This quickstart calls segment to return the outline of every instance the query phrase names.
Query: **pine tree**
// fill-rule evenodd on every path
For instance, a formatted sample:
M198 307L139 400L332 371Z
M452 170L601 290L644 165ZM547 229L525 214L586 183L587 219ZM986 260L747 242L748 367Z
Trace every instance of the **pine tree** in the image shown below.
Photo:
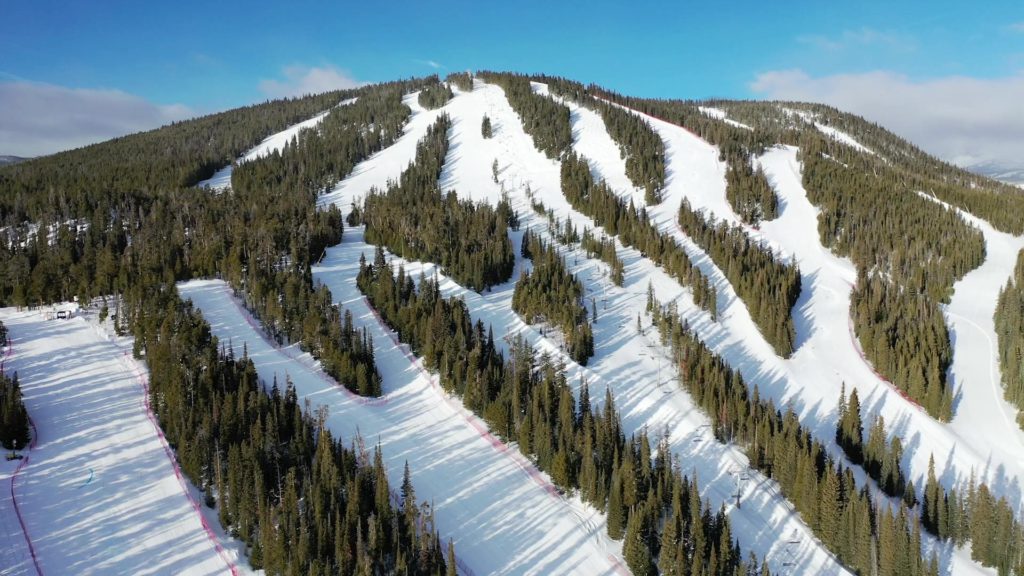
M481 130L483 138L487 139L492 138L493 134L492 130L492 126L490 118L485 114L482 120Z

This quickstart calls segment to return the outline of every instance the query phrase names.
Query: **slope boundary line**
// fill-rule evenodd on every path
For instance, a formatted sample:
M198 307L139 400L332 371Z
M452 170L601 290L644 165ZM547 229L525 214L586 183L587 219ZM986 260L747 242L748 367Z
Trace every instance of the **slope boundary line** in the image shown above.
M32 437L28 447L28 451L20 462L11 478L11 498L14 506L15 512L25 538L36 571L39 576L43 576L43 572L40 566L33 542L30 536L24 519L20 511L20 507L17 500L15 487L18 478L23 469L29 462L32 450L36 447L38 434L33 420L29 414L29 423L32 429ZM2 360L0 360L0 373L2 373L7 361L12 353L14 345L14 339L8 335L8 344L4 353Z

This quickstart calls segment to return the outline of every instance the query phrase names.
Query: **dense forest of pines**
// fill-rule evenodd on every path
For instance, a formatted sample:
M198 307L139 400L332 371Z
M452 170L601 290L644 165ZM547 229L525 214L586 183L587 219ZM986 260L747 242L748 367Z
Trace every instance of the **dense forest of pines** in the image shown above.
M310 267L328 247L340 241L343 227L338 209L316 210L316 198L326 187L349 173L355 164L396 140L410 112L401 97L428 82L417 80L372 86L355 92L359 99L351 105L333 108L316 130L305 130L280 152L237 166L233 173L232 193L213 195L205 191L168 185L157 194L134 188L135 179L122 175L123 167L91 159L97 152L92 146L69 154L86 157L72 163L99 166L114 176L95 175L97 179L120 186L106 196L127 198L127 206L94 210L77 226L62 223L54 229L52 243L32 235L23 245L14 238L0 248L0 261L9 272L0 279L0 302L21 305L66 300L77 294L82 302L96 296L125 293L131 281L146 286L217 274L229 281L277 342L301 342L339 382L360 394L377 395L381 386L372 355L372 342L343 323L344 312L333 309L331 294L324 288L313 289ZM86 186L76 193L85 201L104 195ZM139 135L144 144L151 136Z
M1024 252L1020 252L1018 257L1013 276L1000 293L994 317L998 344L1003 387L1006 398L1017 406L1019 411L1017 416L1018 424L1024 429L1024 360L1024 296Z
M556 77L538 76L536 80L546 83L552 93L572 100L580 105L597 112L601 115L608 133L619 146L621 156L625 161L626 175L636 187L645 190L645 201L648 206L661 202L661 193L665 185L666 175L664 143L656 131L642 118L619 107L589 95L581 83Z
M566 350L572 359L582 365L586 365L594 350L593 333L583 301L583 285L567 271L556 247L546 243L536 235L528 231L523 236L521 252L523 257L533 261L533 270L524 270L516 283L512 298L512 309L529 323L546 322L559 328L565 341Z
M453 97L453 92L447 85L438 81L437 83L428 84L419 91L418 98L418 103L426 109L436 109L441 107Z
M662 447L654 458L647 435L626 439L608 389L602 410L593 410L585 382L577 402L566 380L564 368L545 354L538 359L531 345L519 338L511 339L509 360L496 350L492 330L473 320L463 300L442 298L436 280L421 277L418 287L401 266L396 274L378 247L373 263L361 262L358 285L385 320L439 378L443 387L460 395L468 408L482 416L504 441L516 441L520 450L551 476L553 482L563 490L578 490L583 500L608 513L607 533L614 539L624 539L624 554L633 574L655 574L655 565L665 574L757 574L758 560L744 561L724 511L713 512L701 501L695 481L681 475L669 449Z
M548 97L534 93L528 76L508 73L480 72L479 77L488 82L496 84L503 88L508 101L514 111L519 115L525 132L531 136L537 149L545 153L548 158L559 158L572 149L572 133L569 109Z
M735 212L743 222L756 227L764 220L772 220L778 216L778 201L773 189L761 169L753 169L745 158L730 158L726 175L726 197Z
M21 166L30 168L4 172L4 186L32 186L38 173L50 178L48 164L56 158L67 164L95 167L94 178L66 188L72 207L99 200L83 226L56 226L52 243L33 238L24 245L4 243L0 256L15 274L3 276L0 294L4 303L24 304L70 299L70 295L117 294L118 326L135 332L135 351L150 364L153 407L187 474L218 504L227 529L247 543L252 563L272 574L389 573L445 574L454 568L445 564L429 509L416 504L409 481L403 487L403 498L392 502L378 454L372 464L364 449L346 449L300 409L293 389L264 394L251 363L222 355L199 314L177 300L172 283L196 275L223 274L247 298L277 339L302 340L342 382L365 394L380 390L370 340L352 327L350 316L333 307L326 289L313 290L309 264L342 235L338 210L315 211L315 200L323 185L348 173L354 164L396 139L409 112L400 97L421 83L412 80L358 90L359 102L332 110L318 131L308 131L281 152L235 169L234 193L215 195L163 181L153 190L147 189L145 168L126 155L124 165L104 160L105 148L91 147ZM132 137L142 149L168 135L162 131ZM184 124L184 133L202 129L202 120ZM125 206L103 211L109 200L124 199ZM183 173L195 173L199 168L179 160ZM337 101L336 95L316 106L317 112Z
M858 282L852 296L851 315L861 347L879 372L937 419L950 419L953 392L945 374L952 359L952 349L939 302L948 299L955 281L984 261L984 241L979 231L965 222L956 213L905 188L896 175L886 169L856 168L864 156L812 134L802 138L801 155L804 185L812 202L821 209L819 224L822 242L839 254L850 257L858 268Z
M0 369L0 445L9 450L15 448L22 449L28 446L30 438L30 429L28 415L23 400L17 374L10 376ZM0 321L0 349L5 349L8 345L6 326Z
M731 226L724 222L706 221L703 215L693 210L684 197L679 210L678 223L683 232L690 236L711 258L724 274L746 305L753 319L767 341L781 357L789 357L794 350L795 332L791 312L801 292L801 279L799 269L795 263L783 264L777 260L771 250L750 239L739 226Z
M671 236L660 233L648 219L645 210L635 208L631 201L628 205L603 182L595 183L586 158L570 153L563 160L561 166L561 188L566 198L575 209L591 218L609 234L617 235L624 245L633 247L660 266L684 286L691 286L695 303L715 317L717 313L716 292L707 279L690 260L683 249Z
M853 390L847 400L844 385L840 395L836 433L836 442L843 450L850 462L863 468L885 493L894 497L906 497L906 505L911 508L916 504L916 495L912 481L908 486L900 464L903 454L902 441L896 435L891 442L886 440L887 436L884 420L881 416L875 418L870 430L867 442L865 442L860 400L857 390Z
M482 291L511 278L515 258L507 228L518 228L518 219L506 201L500 202L497 207L458 198L454 191L442 194L438 182L448 149L448 131L452 121L443 113L418 144L415 160L385 192L370 190L358 214L366 228L366 242L383 245L403 257L438 263L456 281L477 291Z
M246 544L251 567L273 574L416 574L435 576L454 573L446 564L429 505L416 502L407 467L400 497L392 493L379 448L371 456L356 437L348 448L324 426L326 411L305 415L292 383L274 381L269 389L258 377L251 359L221 349L198 311L178 299L174 289L147 290L146 298L128 303L137 343L150 369L150 403L185 472L196 486L205 492L208 505L216 505L223 528Z
M144 205L162 192L191 185L212 175L218 169L228 164L269 135L327 110L342 100L357 95L359 90L347 90L294 99L277 100L176 123L158 130L126 136L102 143L5 167L0 172L0 226L17 226L26 222L41 223L56 223L79 219L93 221L98 215L119 214L122 221L129 221L136 206Z
M713 101L709 103L723 108L734 118L756 127L759 131L795 135L795 128L805 131L815 131L805 123L794 122L797 118L790 110L809 115L818 123L838 129L850 135L877 155L861 155L863 161L893 171L909 189L924 191L988 221L999 230L1017 235L1024 233L1024 196L1018 188L978 175L929 155L910 142L896 135L879 125L826 105L791 102ZM777 141L797 145L797 141L781 137Z
M671 346L681 384L711 418L714 433L720 440L744 446L752 466L778 482L787 498L817 535L847 566L860 575L938 574L937 557L924 561L921 556L920 529L924 529L938 537L960 545L972 541L972 557L983 565L996 567L1000 574L1024 573L1024 530L1005 499L994 497L985 485L970 481L966 495L942 487L931 469L920 499L898 466L902 448L897 438L886 444L884 422L876 419L869 441L861 450L865 469L885 493L903 497L895 514L889 505L877 506L867 485L858 491L852 469L830 456L825 446L802 426L790 407L784 413L770 401L761 400L757 387L750 388L743 378L695 336L676 311L675 301L664 307L650 297L650 313L664 340ZM853 416L854 401L839 400L842 416L836 434L840 446L856 454L858 417Z
M471 92L473 89L473 76L467 72L462 72L460 73L452 73L447 76L445 80L451 84L455 85L460 91Z

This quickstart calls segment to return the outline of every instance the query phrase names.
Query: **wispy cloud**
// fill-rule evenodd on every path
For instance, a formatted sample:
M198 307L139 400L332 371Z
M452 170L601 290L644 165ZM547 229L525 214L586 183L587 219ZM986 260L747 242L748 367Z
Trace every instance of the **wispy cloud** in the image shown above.
M1022 22L1018 22L1010 24L1007 27L1010 31L1020 33L1024 33L1024 21L1020 21Z
M291 66L284 68L282 72L284 79L265 79L260 81L259 88L265 95L275 98L297 96L358 87L367 83L356 79L346 71L329 65L320 67Z
M427 59L429 60L414 60L414 62L427 66L436 70L440 70L446 67L444 65L436 61Z
M847 30L837 35L801 35L796 38L797 42L829 52L838 52L853 49L861 49L867 47L872 47L907 52L916 50L918 44L912 37L893 32L881 31L869 28L862 28L857 30Z
M987 79L954 76L917 81L900 74L885 71L812 77L801 70L785 70L762 73L750 84L752 90L770 99L807 101L825 103L865 117L907 138L922 148L946 160L963 165L991 161L1020 166L1024 157L1024 115L1020 111L1020 103L1024 101L1024 75Z
M0 154L11 154L21 156L38 156L78 147L131 133L150 129L196 115L193 110L181 104L159 105L119 90L80 89L42 83L19 81L15 82L0 82Z

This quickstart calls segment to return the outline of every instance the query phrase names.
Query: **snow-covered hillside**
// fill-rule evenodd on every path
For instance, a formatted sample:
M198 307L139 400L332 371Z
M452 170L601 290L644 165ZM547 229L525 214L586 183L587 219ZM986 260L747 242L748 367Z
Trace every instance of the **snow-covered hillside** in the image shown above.
M223 574L245 572L247 564L236 542L222 535L215 513L201 506L202 495L183 478L148 406L145 366L131 357L130 341L117 342L94 323L80 316L67 320L46 320L42 310L21 311L2 309L0 318L10 331L14 349L3 366L8 373L17 372L36 436L15 476L9 462L0 471L0 532L4 537L0 565L0 572L16 574Z
M596 409L610 391L626 433L663 437L684 474L696 476L707 503L726 512L737 544L766 561L773 573L846 574L846 570L817 538L773 480L750 468L742 448L716 441L708 417L675 381L675 368L645 310L648 286L660 302L673 305L696 335L777 407L788 407L835 459L850 465L834 438L840 389L857 389L867 422L879 414L903 446L902 468L920 489L933 455L941 485L960 489L970 477L982 481L1019 511L1024 507L1024 435L1015 423L1016 409L1003 399L992 316L998 293L1011 274L1024 238L1000 233L982 219L960 213L985 236L986 260L957 283L945 313L955 352L950 375L956 390L953 421L937 422L880 376L864 357L850 322L851 295L857 275L853 263L821 245L817 209L806 196L797 147L776 145L754 159L778 194L779 216L754 228L742 223L726 198L726 166L715 147L681 126L638 113L665 142L666 183L660 204L646 206L643 193L626 176L624 159L598 113L550 94L546 84L533 82L532 89L569 107L574 151L586 157L595 178L605 180L620 197L645 208L652 224L679 244L717 293L717 319L695 305L691 292L644 255L614 238L616 255L626 265L623 286L611 283L608 265L571 246L559 247L567 269L583 284L587 309L593 312L594 355L586 367L571 361L557 332L529 325L511 309L515 281L532 263L518 255L512 279L480 294L457 283L435 262L408 261L388 252L388 259L412 277L437 277L443 296L462 298L475 318L492 327L501 350L517 335L537 349L562 360L575 392L587 381ZM218 531L216 515L198 505L200 494L180 477L146 406L144 365L92 320L44 321L39 313L5 310L0 313L16 342L6 369L19 370L28 408L39 431L39 440L15 478L16 464L0 462L0 535L12 544L0 552L0 574L44 572L216 573L246 569L237 544ZM222 280L199 280L178 285L182 296L196 302L221 342L247 352L265 381L290 379L309 408L328 407L330 429L347 442L356 436L381 449L392 487L397 487L408 462L418 498L431 501L442 538L454 540L462 574L627 574L621 543L607 538L604 515L572 494L562 494L513 444L503 443L438 382L383 323L355 285L360 254L371 260L376 246L365 243L363 227L346 227L341 244L328 248L312 274L373 338L375 360L383 378L383 397L362 399L336 384L307 353L271 341ZM412 112L398 141L364 161L318 200L319 207L337 206L345 214L373 188L384 189L414 160L417 143L442 112L453 121L439 185L463 198L492 204L507 198L526 228L555 244L546 219L530 206L539 201L553 217L604 234L604 230L568 202L560 187L560 164L538 151L500 87L476 80L472 91L454 90L456 96L438 110L424 110L414 92L403 99ZM801 296L792 312L797 335L792 357L781 359L763 336L723 271L676 223L682 199L717 220L739 225L751 239L771 248L778 258L800 265ZM989 574L963 550L924 534L924 549L937 555L945 574ZM270 137L238 159L239 163L279 150L304 128L316 127L328 111ZM874 154L848 134L819 122L809 112L788 110L831 138L866 154ZM867 486L876 503L896 506L856 467L857 486ZM230 184L232 163L201 184L219 191ZM702 107L701 113L744 129L720 108ZM484 139L480 126L486 114L494 135ZM523 229L510 233L514 247L522 241Z

